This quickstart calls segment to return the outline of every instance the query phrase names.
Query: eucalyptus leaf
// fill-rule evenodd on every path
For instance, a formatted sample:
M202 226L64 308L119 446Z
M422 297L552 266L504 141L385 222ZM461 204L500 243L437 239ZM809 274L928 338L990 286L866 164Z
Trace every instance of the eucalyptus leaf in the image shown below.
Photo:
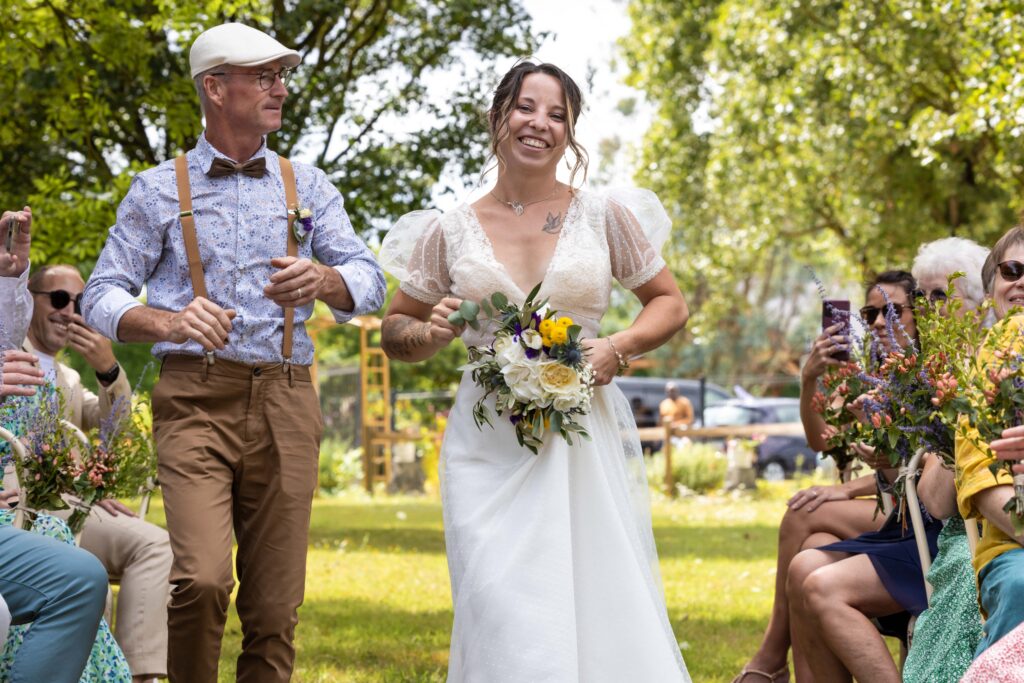
M480 306L475 302L468 300L463 300L460 304L459 311L462 315L463 319L468 322L471 321L476 320L480 311Z

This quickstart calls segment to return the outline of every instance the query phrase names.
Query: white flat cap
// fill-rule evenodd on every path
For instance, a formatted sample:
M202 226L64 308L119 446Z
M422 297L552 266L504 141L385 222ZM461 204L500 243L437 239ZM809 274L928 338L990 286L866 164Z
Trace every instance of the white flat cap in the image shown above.
M295 67L300 63L301 58L298 52L286 47L262 31L240 23L225 23L206 30L197 37L191 48L189 57L192 77L217 66L227 64L246 67L256 66L283 59L286 66Z

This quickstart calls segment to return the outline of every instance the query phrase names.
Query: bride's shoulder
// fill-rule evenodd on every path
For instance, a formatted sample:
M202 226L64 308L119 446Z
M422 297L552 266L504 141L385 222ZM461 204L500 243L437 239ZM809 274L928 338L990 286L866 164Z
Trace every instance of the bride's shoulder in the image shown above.
M577 197L590 216L602 224L628 222L638 222L642 224L650 222L661 223L667 220L667 214L657 195L649 189L629 186L618 186L596 189L582 189L576 191Z

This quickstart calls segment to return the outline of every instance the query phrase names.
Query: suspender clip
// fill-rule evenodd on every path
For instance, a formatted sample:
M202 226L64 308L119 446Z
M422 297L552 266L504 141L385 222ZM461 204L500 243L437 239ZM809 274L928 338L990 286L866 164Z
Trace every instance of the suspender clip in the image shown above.
M285 357L283 363L283 365L288 377L289 387L293 387L294 383L292 367L292 362L290 357Z

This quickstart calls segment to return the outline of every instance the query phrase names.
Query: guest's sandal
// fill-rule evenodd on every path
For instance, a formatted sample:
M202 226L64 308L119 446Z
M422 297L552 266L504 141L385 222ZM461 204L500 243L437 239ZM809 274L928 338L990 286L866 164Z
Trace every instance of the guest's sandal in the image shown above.
M744 683L744 679L748 676L758 676L762 677L770 683L782 680L788 681L789 668L788 664L779 670L773 673L769 673L744 667L740 673L733 679L732 683Z

